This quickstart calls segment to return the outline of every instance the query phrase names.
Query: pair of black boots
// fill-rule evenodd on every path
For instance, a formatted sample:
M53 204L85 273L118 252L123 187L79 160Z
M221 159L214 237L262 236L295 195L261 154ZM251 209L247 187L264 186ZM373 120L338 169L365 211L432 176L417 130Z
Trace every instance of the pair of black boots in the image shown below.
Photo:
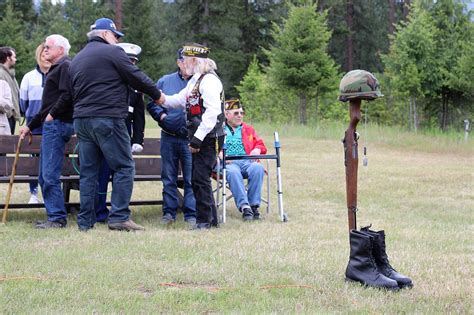
M397 272L390 264L386 253L385 238L385 234L383 230L378 232L370 230L370 226L362 228L360 231L356 230L350 230L350 259L346 271L346 280L359 282L365 285L390 290L396 291L402 288L411 288L413 284L411 279Z

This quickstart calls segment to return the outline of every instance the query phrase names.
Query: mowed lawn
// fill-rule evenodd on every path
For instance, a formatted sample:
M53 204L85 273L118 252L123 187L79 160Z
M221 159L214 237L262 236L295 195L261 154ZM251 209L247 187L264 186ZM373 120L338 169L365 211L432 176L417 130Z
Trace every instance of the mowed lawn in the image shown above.
M342 139L346 125L335 124L317 128L304 127L256 125L269 147L269 153L274 153L272 130L279 130L282 147L282 174L284 207L290 221L280 223L277 212L275 164L270 163L272 210L259 222L243 223L232 199L229 203L227 222L219 228L208 231L189 231L180 216L178 222L168 227L160 225L161 207L133 207L133 219L146 227L146 231L134 233L113 232L101 225L86 233L79 232L72 216L66 229L42 231L33 229L33 221L45 218L44 210L11 210L7 224L0 227L0 314L107 314L111 313L130 314L178 313L183 314L231 313L256 314L372 313L473 314L473 306L474 140L464 141L462 135L427 135L402 132L394 128L368 127L367 134L361 126L359 180L359 226L372 224L372 229L386 231L388 255L394 268L414 279L414 289L392 293L344 282L344 274L349 256ZM161 197L161 183L138 183L134 189L134 198ZM13 201L28 200L27 184L14 185ZM362 167L362 148L368 140L368 167ZM159 129L149 128L146 136L159 136ZM6 195L7 184L1 184L0 199Z

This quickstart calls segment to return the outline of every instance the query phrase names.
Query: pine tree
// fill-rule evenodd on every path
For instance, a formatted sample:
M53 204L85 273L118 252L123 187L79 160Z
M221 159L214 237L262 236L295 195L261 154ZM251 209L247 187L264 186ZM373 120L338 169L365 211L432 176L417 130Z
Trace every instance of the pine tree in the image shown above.
M35 63L34 56L33 59L31 53L36 46L33 48L31 44L27 41L25 31L26 27L22 20L21 12L14 11L12 5L7 5L4 14L0 21L0 34L2 34L0 46L8 46L15 49L17 57L17 62L15 68L16 74L16 78L20 80L26 72L30 71L34 67Z
M419 121L419 109L417 109L418 100L427 96L432 90L433 84L437 84L437 76L438 78L435 51L435 44L436 30L433 19L417 2L413 7L408 19L408 24L404 23L398 26L392 41L389 54L383 57L386 65L386 75L391 79L394 89L409 97L409 107L408 116L409 126L417 130Z
M285 19L282 27L275 26L273 32L275 43L267 53L270 61L268 72L269 77L282 89L289 89L298 95L300 101L299 110L299 121L303 124L307 123L308 100L312 97L316 97L335 88L337 71L334 62L327 53L327 46L331 34L326 25L326 13L316 13L316 6L312 4L305 4L299 7L291 6L289 12L289 17Z

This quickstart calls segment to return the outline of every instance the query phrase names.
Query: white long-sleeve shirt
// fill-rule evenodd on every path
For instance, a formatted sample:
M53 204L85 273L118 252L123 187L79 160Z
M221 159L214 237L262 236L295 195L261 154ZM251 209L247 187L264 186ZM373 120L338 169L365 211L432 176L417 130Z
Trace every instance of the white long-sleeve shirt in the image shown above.
M204 76L199 86L199 91L203 100L203 106L206 110L202 116L202 120L194 135L197 138L202 142L206 136L216 125L218 116L221 114L221 93L223 89L223 86L219 78L215 75L209 73ZM185 108L188 97L192 91L198 80L201 75L200 73L196 73L188 82L187 86L178 93L170 96L166 96L166 100L163 107L168 107L177 108L181 107Z

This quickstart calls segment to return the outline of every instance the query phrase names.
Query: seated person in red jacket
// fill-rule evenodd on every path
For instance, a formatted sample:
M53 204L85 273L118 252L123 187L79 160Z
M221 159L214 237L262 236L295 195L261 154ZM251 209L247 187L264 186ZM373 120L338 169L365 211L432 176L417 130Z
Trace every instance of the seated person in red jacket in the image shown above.
M237 207L242 213L244 221L257 220L261 217L258 210L261 200L261 191L264 174L264 168L258 161L246 159L238 160L226 161L226 178L235 201ZM244 110L238 98L225 101L225 111L226 123L225 127L226 135L226 155L255 155L266 154L267 149L262 139L258 137L254 128L250 125L243 122ZM244 182L244 178L248 178L248 189L246 190Z

